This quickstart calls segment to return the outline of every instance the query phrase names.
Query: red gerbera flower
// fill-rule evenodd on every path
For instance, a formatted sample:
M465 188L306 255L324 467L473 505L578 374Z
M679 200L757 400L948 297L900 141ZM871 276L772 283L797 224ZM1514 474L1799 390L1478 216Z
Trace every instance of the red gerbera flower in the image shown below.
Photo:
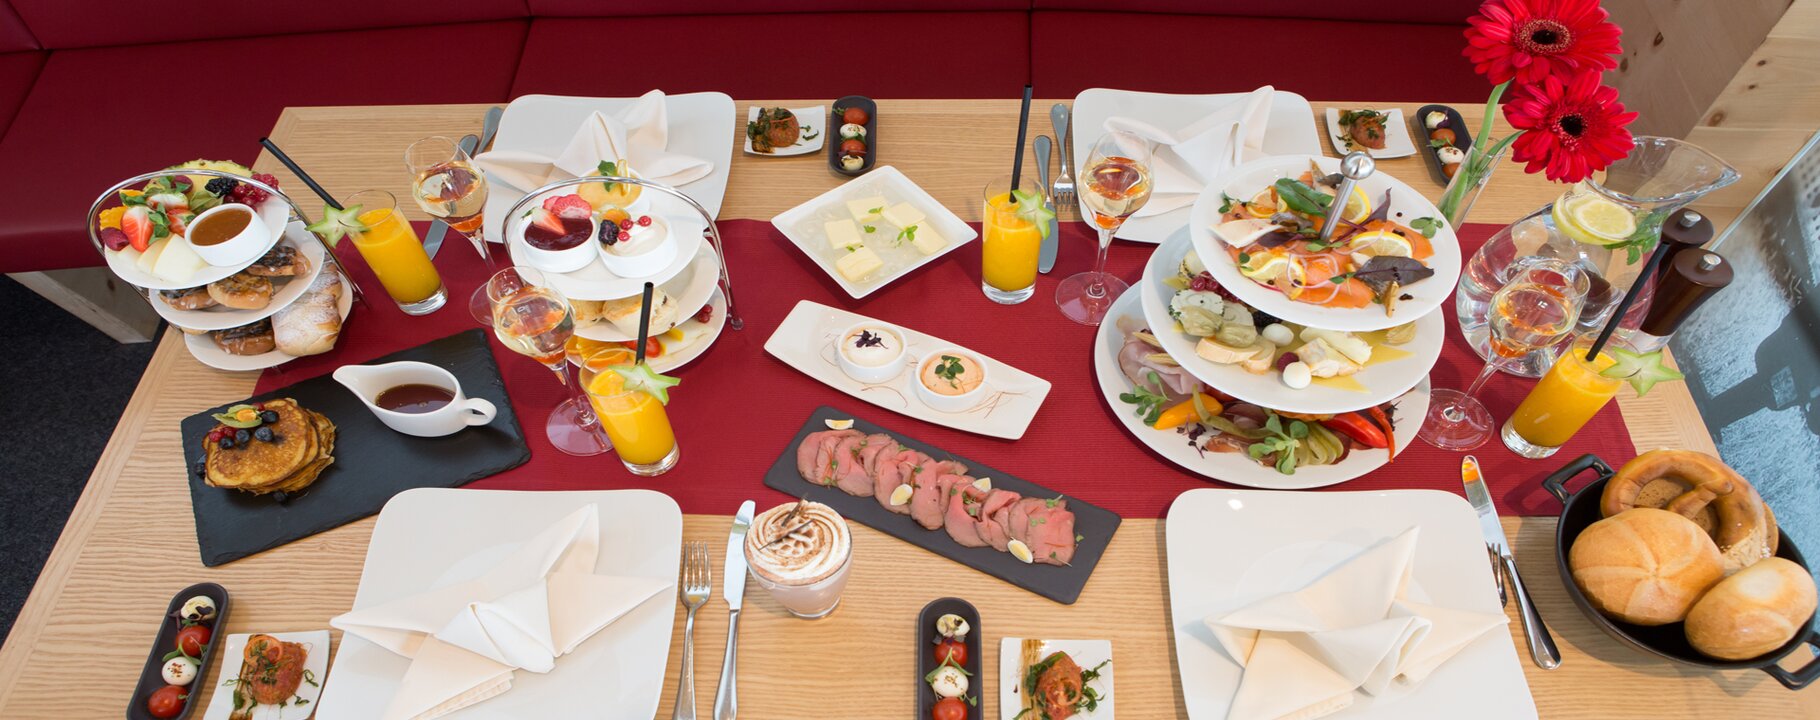
M1552 75L1566 81L1582 71L1603 71L1615 68L1621 30L1607 20L1608 14L1596 0L1489 0L1481 6L1479 14L1469 19L1469 28L1464 32L1468 42L1463 54L1474 63L1476 72L1488 77L1494 85L1514 79L1520 84L1535 84Z
M1626 111L1615 88L1601 85L1599 75L1590 71L1579 74L1568 83L1550 75L1542 83L1522 87L1516 97L1504 106L1505 116L1512 126L1523 131L1512 143L1513 159L1527 164L1526 172L1532 173L1545 168L1547 178L1554 181L1577 182L1627 155L1634 145L1627 127L1639 114Z

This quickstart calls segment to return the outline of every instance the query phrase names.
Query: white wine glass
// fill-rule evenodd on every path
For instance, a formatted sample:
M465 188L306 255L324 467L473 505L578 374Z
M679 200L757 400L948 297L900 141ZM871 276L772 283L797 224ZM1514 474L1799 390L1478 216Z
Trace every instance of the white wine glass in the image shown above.
M1105 272L1107 254L1114 235L1127 218L1142 208L1150 197L1153 186L1150 145L1146 140L1129 132L1111 131L1103 135L1093 144L1083 164L1078 185L1080 200L1087 210L1085 219L1098 233L1098 248L1094 269L1065 278L1057 287L1056 303L1064 315L1075 322L1091 326L1099 326L1111 304L1129 285Z

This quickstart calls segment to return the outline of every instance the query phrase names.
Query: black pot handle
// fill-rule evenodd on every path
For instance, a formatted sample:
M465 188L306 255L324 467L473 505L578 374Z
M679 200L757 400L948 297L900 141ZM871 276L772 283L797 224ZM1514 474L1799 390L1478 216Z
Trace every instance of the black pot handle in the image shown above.
M1820 677L1820 657L1816 657L1792 673L1773 663L1761 668L1790 690L1801 690ZM1820 649L1820 632L1811 629L1803 645Z
M1566 489L1566 483L1582 472L1590 469L1595 470L1599 479L1607 479L1614 474L1613 470L1594 454L1584 454L1543 480L1543 487L1565 505L1572 494Z

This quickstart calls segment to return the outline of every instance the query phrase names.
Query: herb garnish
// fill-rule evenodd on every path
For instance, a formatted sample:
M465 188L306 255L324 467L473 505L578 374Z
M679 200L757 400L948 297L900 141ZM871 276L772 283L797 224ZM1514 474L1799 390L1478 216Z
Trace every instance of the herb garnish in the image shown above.
M1136 406L1134 415L1144 418L1145 425L1152 425L1156 423L1168 400L1164 395L1152 391L1146 387L1139 385L1133 387L1132 391L1118 395L1120 401ZM1157 372L1153 370L1148 373L1149 381L1157 388L1162 388L1163 384Z
M961 388L960 377L965 371L960 358L952 355L942 355L933 371L936 376L948 382L950 386L957 389Z
M603 176L619 176L620 172L616 164L611 161L601 161L597 166L597 171ZM610 193L614 191L618 183L613 183L609 182L604 184L605 191Z
M1282 204L1294 212L1310 215L1324 215L1328 206L1332 204L1333 197L1318 191L1306 184L1292 178L1279 178L1273 185Z
M858 337L854 340L854 346L858 348L875 347L883 347L884 345L882 334L874 333L869 330L862 330Z
M901 229L893 241L894 246L900 246L905 240L914 243L916 233L918 229L918 225L911 225Z
M1237 199L1232 197L1224 192L1221 193L1222 203L1217 211L1223 214L1231 212L1233 206Z
M1296 451L1300 440L1308 436L1309 430L1305 422L1298 420L1291 421L1287 429L1283 427L1280 417L1274 413L1269 413L1263 428L1270 435L1255 442L1247 448L1248 455L1255 460L1262 460L1266 455L1276 454L1274 466L1277 471L1286 475L1294 475L1296 463Z
M1425 238L1432 238L1437 230L1441 227L1442 223L1439 219L1432 217L1421 217L1413 220L1409 223L1410 227L1421 233Z

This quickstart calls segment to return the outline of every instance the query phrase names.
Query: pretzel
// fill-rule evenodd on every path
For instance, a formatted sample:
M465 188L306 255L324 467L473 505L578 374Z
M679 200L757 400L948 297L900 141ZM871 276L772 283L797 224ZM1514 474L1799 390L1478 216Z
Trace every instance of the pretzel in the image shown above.
M1774 554L1779 539L1776 524L1754 487L1740 475L1717 458L1701 452L1682 450L1655 450L1640 455L1623 466L1609 481L1601 497L1601 512L1606 518L1637 506L1646 486L1659 480L1667 480L1686 486L1686 491L1667 500L1661 508L1697 521L1710 511L1712 522L1711 534L1724 557L1728 574Z

